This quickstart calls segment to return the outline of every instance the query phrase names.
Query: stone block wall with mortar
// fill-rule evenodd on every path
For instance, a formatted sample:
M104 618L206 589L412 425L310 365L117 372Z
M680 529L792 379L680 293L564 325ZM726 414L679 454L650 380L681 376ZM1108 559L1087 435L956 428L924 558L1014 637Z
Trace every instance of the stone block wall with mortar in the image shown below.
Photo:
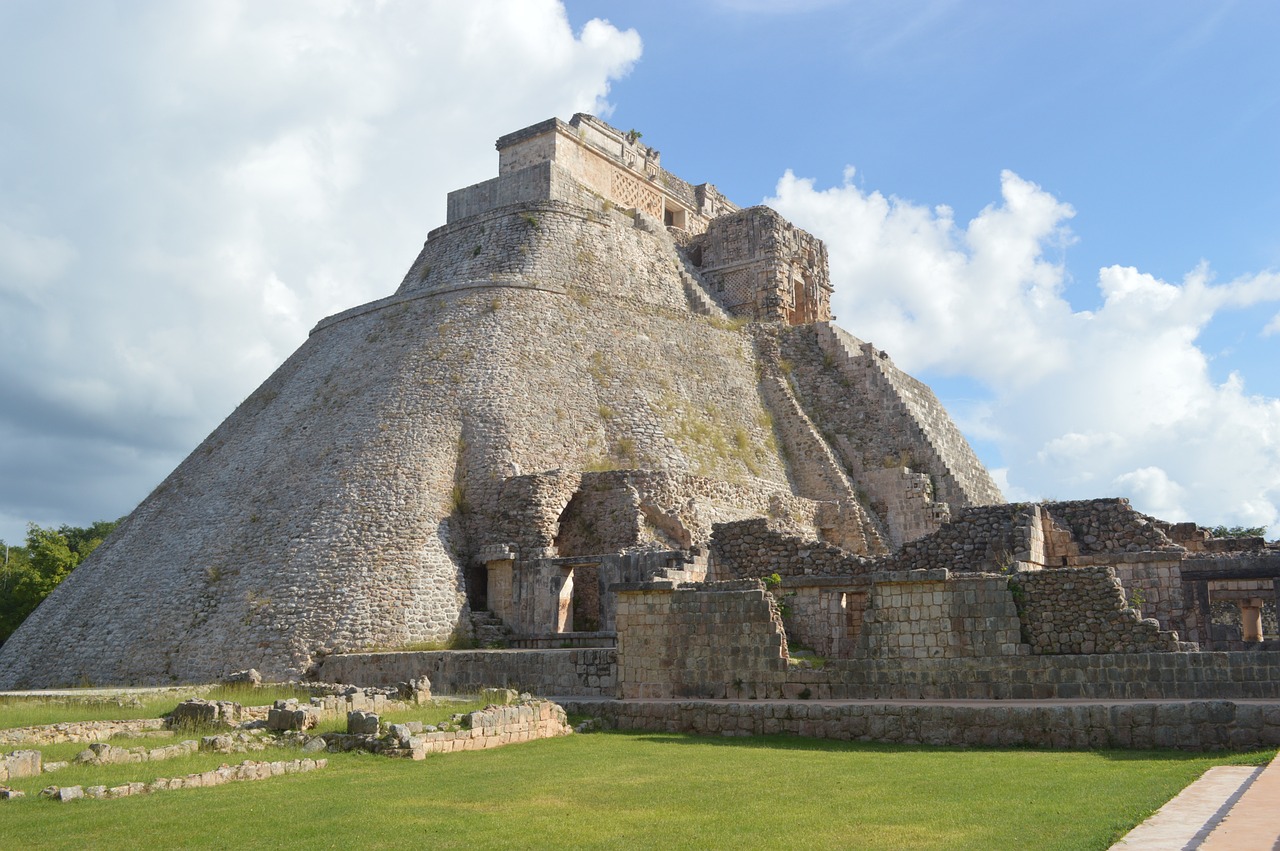
M1177 634L1161 629L1156 619L1143 619L1129 606L1114 570L1109 567L1051 569L1017 574L1013 580L1013 595L1018 601L1024 639L1034 654L1139 653L1180 650Z
M1021 642L1019 612L1005 576L971 576L948 578L944 571L878 577L873 583L869 604L863 617L857 655L879 658L946 658L976 656L1013 656L1030 652Z
M543 696L572 695L588 697L613 697L616 692L615 665L617 652L611 648L581 648L577 649L529 650L406 651L402 652L345 654L331 656L324 660L320 673L325 679L365 686L388 686L425 676L431 680L433 693L448 695L476 694L485 688L510 688Z
M780 696L788 665L785 634L776 603L759 582L746 580L737 582L689 584L678 588L662 583L617 588L617 664L618 696L654 698L688 697L721 698L733 696L757 699Z
M800 701L756 702L634 701L603 703L565 703L566 711L592 715L619 729L693 733L700 735L745 736L782 734L854 741L870 741L941 746L1018 747L1095 750L1105 748L1208 750L1252 750L1280 746L1280 706L1240 703L1224 700L1173 703L1045 705L961 706L938 704L859 703L836 705Z
M965 657L953 658L831 659L820 669L791 668L787 688L794 690L808 689L814 699L849 700L1056 700L1079 699L1118 700L1206 700L1223 699L1280 700L1280 654L1258 651L1250 652L1155 653Z

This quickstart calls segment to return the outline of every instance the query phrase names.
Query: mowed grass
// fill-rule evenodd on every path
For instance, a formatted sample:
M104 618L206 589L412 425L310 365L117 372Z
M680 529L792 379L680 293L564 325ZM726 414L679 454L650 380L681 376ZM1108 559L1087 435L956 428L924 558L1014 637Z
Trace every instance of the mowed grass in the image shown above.
M331 754L329 768L310 774L142 797L63 804L29 799L0 804L0 836L28 848L220 847L395 848L660 848L1103 849L1213 764L1264 762L1272 753L1202 755L1173 752L1055 752L1020 750L971 750L845 743L784 737L721 739L664 734L602 733L547 740L489 751L436 756L418 763L360 754ZM169 774L164 763L140 767L136 781Z
M279 699L297 698L305 702L310 698L310 691L286 685L257 687L232 685L211 687L194 687L190 690L120 697L110 696L96 697L92 695L51 697L46 699L23 697L0 700L0 729L83 721L124 720L161 717L171 711L183 700L191 697L239 702L244 705L268 705Z

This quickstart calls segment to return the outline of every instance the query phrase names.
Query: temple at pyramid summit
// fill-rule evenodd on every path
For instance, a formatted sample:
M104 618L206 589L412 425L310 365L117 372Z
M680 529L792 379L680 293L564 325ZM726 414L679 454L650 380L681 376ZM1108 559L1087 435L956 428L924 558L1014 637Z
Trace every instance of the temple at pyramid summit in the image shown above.
M873 344L834 324L826 245L766 206L740 208L709 183L691 184L662 168L660 152L595 117L540 122L498 139L498 176L448 194L446 224L431 231L393 294L320 320L303 345L209 435L0 648L0 688L211 681L250 667L273 679L322 678L331 682L407 679L420 673L455 686L512 684L550 694L616 697L857 696L876 690L904 697L923 682L954 696L1070 696L1058 683L1105 683L1084 660L1106 654L1115 666L1159 664L1171 695L1214 659L1226 696L1280 695L1273 643L1280 551L1259 539L1214 539L1202 528L1145 517L1120 498L1010 505L933 393ZM800 647L830 661L819 671L793 664ZM973 668L1023 675L972 679Z

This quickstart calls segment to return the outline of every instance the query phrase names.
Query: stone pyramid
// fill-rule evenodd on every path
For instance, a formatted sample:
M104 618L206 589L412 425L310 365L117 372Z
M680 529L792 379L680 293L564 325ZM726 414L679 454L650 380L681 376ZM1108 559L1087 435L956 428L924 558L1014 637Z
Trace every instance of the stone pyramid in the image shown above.
M329 653L467 641L485 617L531 647L569 631L607 636L608 583L665 576L715 577L706 550L713 523L763 516L776 527L861 554L882 554L938 528L953 508L1003 501L998 489L928 388L898 370L887 356L832 324L825 246L766 207L739 209L709 184L690 185L662 168L658 152L589 115L552 119L501 138L499 177L449 194L447 224L433 231L394 295L325 318L291 357L190 454L0 649L0 688L209 680L251 666L275 678L302 676ZM565 563L596 558L597 573L581 572L571 598Z

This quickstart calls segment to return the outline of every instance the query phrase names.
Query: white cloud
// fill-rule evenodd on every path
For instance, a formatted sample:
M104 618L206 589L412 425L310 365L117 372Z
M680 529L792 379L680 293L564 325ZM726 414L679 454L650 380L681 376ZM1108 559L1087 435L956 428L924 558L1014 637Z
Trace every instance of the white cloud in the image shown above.
M0 290L15 296L21 296L37 290L65 273L77 256L76 249L64 239L25 232L0 221Z
M1262 332L1262 336L1270 336L1276 334L1280 334L1280 313L1277 313L1264 328Z
M1215 384L1196 339L1218 310L1280 302L1280 275L1265 272L1217 285L1204 263L1175 284L1127 266L1100 269L1096 284L1101 306L1092 311L1073 310L1063 295L1067 277L1058 254L1073 239L1065 224L1075 211L1034 184L1006 171L1000 176L1001 200L961 227L946 207L931 209L856 187L849 169L841 186L823 190L787 172L769 203L828 242L835 288L835 310L843 327L885 349L908 371L967 376L991 388L991 399L969 408L987 419L977 431L998 446L1006 467L1001 484L1007 494L1070 498L1117 494L1129 496L1140 509L1174 519L1276 525L1280 511L1280 400L1249 394L1239 373ZM1267 327L1280 331L1280 318Z
M0 92L6 123L0 181L0 430L11 437L0 443L0 516L80 523L125 511L298 345L318 318L393 292L428 230L443 222L445 193L495 173L493 139L520 126L581 110L607 114L609 82L627 73L642 51L639 35L593 20L575 34L557 0L220 3L150 1L117 6L19 2L0 5L0 70L25 83ZM0 537L20 537L22 529L5 520ZM95 440L95 452L68 451ZM29 480L39 468L45 484Z

